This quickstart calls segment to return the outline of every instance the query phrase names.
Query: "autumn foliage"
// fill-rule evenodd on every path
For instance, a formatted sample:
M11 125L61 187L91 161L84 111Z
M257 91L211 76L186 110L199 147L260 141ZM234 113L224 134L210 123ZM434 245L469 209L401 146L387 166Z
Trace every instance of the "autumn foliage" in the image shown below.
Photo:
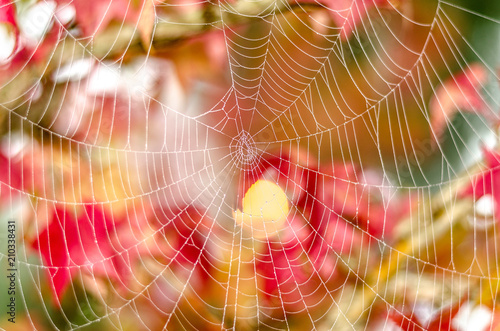
M341 0L265 1L98 0L0 1L0 101L0 216L17 221L17 235L23 304L18 323L41 330L81 328L162 329L290 329L343 328L378 330L464 330L472 323L482 330L499 326L497 236L500 213L500 154L498 150L497 79L493 67L479 56L461 59L460 47L471 47L464 37L477 32L467 16L474 12L438 1Z

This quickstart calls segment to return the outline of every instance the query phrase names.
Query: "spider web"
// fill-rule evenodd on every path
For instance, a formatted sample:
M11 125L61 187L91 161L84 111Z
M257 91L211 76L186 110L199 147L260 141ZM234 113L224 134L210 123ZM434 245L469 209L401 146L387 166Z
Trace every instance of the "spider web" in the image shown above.
M112 0L96 11L89 29L78 15L87 9L76 1L17 1L18 21L26 46L20 62L7 68L1 91L1 218L16 221L17 255L17 323L0 322L5 329L116 329L279 330L283 329L396 330L444 329L465 330L489 329L496 325L498 280L495 191L490 194L469 193L481 174L488 174L494 189L496 165L489 165L498 139L498 58L499 5L464 1L283 1L168 1L155 3ZM264 211L270 205L282 212L269 223ZM257 214L245 205L264 199ZM274 205L281 195L286 196L286 208ZM3 269L7 270L8 254L2 250ZM268 188L251 193L260 183ZM7 237L7 225L2 230L2 243Z

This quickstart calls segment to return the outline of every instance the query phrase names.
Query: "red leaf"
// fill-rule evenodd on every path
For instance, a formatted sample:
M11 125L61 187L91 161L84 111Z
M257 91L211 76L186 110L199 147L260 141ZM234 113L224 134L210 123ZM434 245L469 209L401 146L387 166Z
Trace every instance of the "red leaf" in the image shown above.
M319 171L323 175L318 175L317 182L316 195L311 207L311 215L310 224L318 235L313 244L323 248L319 251L328 250L338 253L346 253L362 244L362 234L361 229L356 230L353 224L357 225L356 219L359 213L368 209L368 204L364 197L364 186L360 185L356 174L360 171L351 164L348 163L344 164L335 164Z
M315 269L312 261L308 255L307 250L307 243L311 237L310 229L304 220L300 217L296 217L287 221L287 226L281 231L279 235L270 239L264 244L263 251L256 252L256 260L255 264L259 281L263 287L263 292L272 305L282 305L286 312L296 312L301 311L317 303L318 297L324 296L325 287L319 277L319 273Z
M480 64L475 63L470 65L463 71L453 76L444 82L437 90L430 103L430 119L431 129L436 138L439 139L447 125L456 111L461 110L481 114L485 116L489 116L488 107L480 92L488 77L486 69Z
M454 318L460 309L461 303L456 305L444 308L431 320L428 326L428 331L444 331L446 330L453 331L457 330L452 326L453 317Z
M448 306L436 312L430 320L426 322L421 321L414 312L415 311L408 310L401 312L391 309L388 314L387 318L391 320L404 331L415 331L419 330L438 331L457 331L452 325L452 321L460 309L462 302L459 303L451 306Z
M23 173L22 168L22 159L18 158L13 159L8 157L4 155L4 153L0 152L0 181L2 184L0 188L0 194L3 198L5 189L10 191L13 190L22 190Z
M401 330L408 331L427 330L420 323L414 314L402 314L401 312L391 309L389 313L387 318L396 324Z
M33 248L39 251L47 269L54 296L55 303L59 304L73 277L77 271L81 270L93 272L103 275L112 277L117 275L111 259L116 253L112 245L110 236L114 231L114 226L109 217L101 208L93 205L86 205L83 212L76 214L69 206L62 207L58 205L54 207L51 221L48 227L41 232L33 244Z
M484 159L487 169L475 177L471 185L463 191L463 196L471 196L477 200L486 195L491 195L493 199L495 207L494 210L497 221L500 220L500 154L494 151L483 149Z
M0 31L2 34L1 38L2 42L2 50L0 53L0 62L9 61L18 48L19 34L19 30L16 21L16 16L15 7L11 0L0 0Z

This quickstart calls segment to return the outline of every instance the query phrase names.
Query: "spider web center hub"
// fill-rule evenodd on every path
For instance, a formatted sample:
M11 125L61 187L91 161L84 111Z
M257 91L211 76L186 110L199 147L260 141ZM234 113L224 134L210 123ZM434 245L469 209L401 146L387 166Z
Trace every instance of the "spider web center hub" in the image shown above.
M243 130L238 136L233 139L231 146L231 151L236 164L240 169L244 169L253 168L257 163L259 158L259 154L254 140L251 135L247 132Z

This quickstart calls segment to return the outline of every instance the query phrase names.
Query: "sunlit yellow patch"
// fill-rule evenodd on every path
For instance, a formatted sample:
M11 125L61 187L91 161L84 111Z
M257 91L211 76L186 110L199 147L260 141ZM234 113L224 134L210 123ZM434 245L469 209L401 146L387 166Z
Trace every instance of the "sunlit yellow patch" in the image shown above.
M242 203L242 211L236 210L233 215L237 223L243 227L246 231L256 238L262 238L269 237L277 233L283 226L286 220L289 211L288 200L284 191L276 184L272 182L264 180L257 180L245 194Z

